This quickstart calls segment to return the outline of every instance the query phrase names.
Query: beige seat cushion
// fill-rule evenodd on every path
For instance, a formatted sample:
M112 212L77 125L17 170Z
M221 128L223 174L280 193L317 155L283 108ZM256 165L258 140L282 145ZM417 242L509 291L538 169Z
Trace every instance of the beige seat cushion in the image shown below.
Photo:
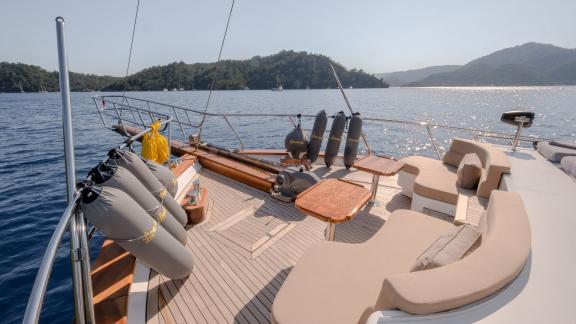
M409 173L413 175L418 175L420 170L428 168L441 168L446 166L442 161L422 156L410 156L400 160L405 163L404 167L400 170Z
M418 271L440 267L453 263L461 259L475 244L479 239L481 234L477 228L471 225L465 224L452 229L447 233L440 236L427 248L423 252L417 259L415 264L411 271Z
M482 175L482 164L478 156L474 153L470 153L465 155L461 161L457 170L457 185L463 188L468 189L472 189L476 188L480 179Z
M527 214L520 196L515 193L493 190L486 214L486 228L483 233L481 245L469 255L457 262L438 268L422 271L408 273L396 274L386 277L383 284L380 302L383 308L388 309L391 304L406 312L414 314L427 314L445 311L463 306L480 300L498 291L512 281L521 271L529 258L531 242L531 232Z
M456 168L442 162L443 161L421 156L410 156L401 160L406 164L401 170L417 176L414 181L414 185L413 192L421 196L455 205L458 199L458 194Z
M310 247L298 261L276 296L272 308L272 317L273 323L283 324L292 323L304 324L309 323L341 323L346 324L363 323L374 310L374 306L379 296L383 279L390 274L408 272L419 254L441 234L453 228L452 224L413 211L401 210L393 213L379 231L368 241L362 244L348 244L322 241Z

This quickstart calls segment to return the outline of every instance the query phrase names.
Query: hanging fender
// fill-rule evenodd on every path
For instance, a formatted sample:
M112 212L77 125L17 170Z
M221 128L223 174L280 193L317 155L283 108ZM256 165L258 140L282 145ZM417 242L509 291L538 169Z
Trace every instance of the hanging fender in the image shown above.
M362 120L359 113L354 113L350 118L348 126L348 132L345 146L344 155L344 164L347 170L351 167L356 159L362 130Z
M150 160L144 160L145 163L150 170L154 175L167 190L174 198L178 190L178 184L177 179L174 174L169 168L154 161Z
M302 115L298 114L298 123L295 127L286 137L284 143L285 147L289 154L293 158L301 158L303 154L307 151L308 144L307 141L306 136L301 126L301 116Z
M307 159L311 162L309 163L314 163L318 158L327 124L327 116L325 111L321 109L316 116L311 134L308 145L307 154Z
M343 111L339 111L333 118L331 129L327 143L324 157L325 165L329 168L334 162L334 160L338 154L340 146L341 139L345 129L346 123L346 116Z

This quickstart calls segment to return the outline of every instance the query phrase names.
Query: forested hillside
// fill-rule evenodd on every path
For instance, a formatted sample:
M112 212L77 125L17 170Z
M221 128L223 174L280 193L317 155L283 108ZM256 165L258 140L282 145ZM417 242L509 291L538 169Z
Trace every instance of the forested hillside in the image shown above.
M307 88L316 89L335 88L336 84L329 65L331 63L335 66L344 87L365 88L387 87L386 83L375 77L360 70L353 69L349 70L341 65L334 62L327 56L303 52L287 51L282 51L276 54L263 57L257 56L247 60L229 60L221 61L218 67L215 89L271 89L280 84L286 89L303 89ZM195 89L209 89L214 69L214 63L203 63L187 64L182 62L148 68L131 76L125 80L121 80L105 88L105 90L156 90L182 88L186 90Z
M218 64L216 90L269 89L282 85L284 89L317 89L336 88L336 84L329 65L331 63L335 66L344 87L365 88L377 88L388 87L387 83L361 70L347 69L323 55L291 51L282 51L276 54L263 57L257 56L247 60L224 60ZM210 88L214 70L214 63L201 63L187 64L183 62L174 63L145 69L126 78L75 73L71 73L70 78L72 91L157 91L165 89L204 90ZM37 92L41 90L58 91L58 72L50 72L36 66L19 63L11 63L1 62L0 67L0 92L20 92L20 85L25 92Z
M25 92L37 92L42 90L51 91L58 91L59 87L58 72L49 72L37 66L18 63L14 63L0 62L0 92L19 92L22 90ZM99 90L119 80L117 77L105 76L99 76L91 74L85 74L70 72L70 84L72 91L82 91Z

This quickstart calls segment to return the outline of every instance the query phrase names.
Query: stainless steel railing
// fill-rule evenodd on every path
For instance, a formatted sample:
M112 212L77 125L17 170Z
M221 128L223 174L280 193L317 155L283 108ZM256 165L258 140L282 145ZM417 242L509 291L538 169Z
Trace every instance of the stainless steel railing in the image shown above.
M142 127L146 127L145 119L141 115L149 115L151 122L155 113L159 116L172 116L177 128L179 129L185 143L188 138L188 132L192 133L200 126L200 122L194 123L194 117L200 118L204 115L211 117L221 118L237 140L241 150L245 149L245 141L229 119L249 118L253 119L262 118L269 118L286 119L290 124L295 125L294 119L298 114L243 113L230 113L204 112L200 110L149 100L126 96L114 95L92 97L104 126L110 128L103 117L107 116L115 119L120 126L124 128L124 123L128 123ZM370 123L389 124L396 124L421 128L425 131L434 153L439 159L443 155L433 130L440 129L472 133L475 140L482 138L488 140L501 140L513 142L516 136L500 132L432 123L369 117L364 116L363 120ZM543 139L536 137L521 136L517 139L521 142L531 142ZM302 114L300 118L315 118L315 115ZM367 150L371 153L371 148L366 139L365 144ZM366 138L368 134L363 134Z

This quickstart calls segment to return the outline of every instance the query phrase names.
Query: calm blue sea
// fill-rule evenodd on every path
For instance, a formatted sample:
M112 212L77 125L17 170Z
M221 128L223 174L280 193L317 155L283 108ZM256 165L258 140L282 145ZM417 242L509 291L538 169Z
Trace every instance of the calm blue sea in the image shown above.
M0 94L0 293L0 323L13 323L21 320L39 263L53 230L66 205L60 98L58 93ZM534 111L537 116L535 123L525 134L549 138L576 138L576 87L520 87L516 88L426 88L356 89L346 91L354 108L365 116L428 122L512 133L515 129L498 121L501 113L508 110L523 109ZM278 92L266 91L219 91L214 94L210 110L223 112L288 113L314 114L324 108L330 115L346 107L338 90L299 90ZM89 169L102 159L108 150L121 142L121 137L102 127L91 97L97 93L73 93L72 98L74 119L77 174L79 179L83 178ZM432 155L431 146L423 128L391 123L382 124L365 123L365 131L376 152L398 157L414 154ZM49 323L70 323L72 316L72 299L67 237L59 252L43 309L42 321ZM231 122L237 129L248 148L262 148L281 147L284 135L292 129L289 121L276 119L232 118ZM195 91L191 92L133 92L126 95L164 102L203 110L208 92ZM207 121L204 132L206 141L233 148L239 144L221 119L212 118ZM442 147L446 147L448 139L455 136L471 136L466 133L435 129L434 133ZM101 243L102 238L98 237L92 242L94 252ZM305 127L310 127L312 120L304 120ZM174 136L183 136L174 128Z

